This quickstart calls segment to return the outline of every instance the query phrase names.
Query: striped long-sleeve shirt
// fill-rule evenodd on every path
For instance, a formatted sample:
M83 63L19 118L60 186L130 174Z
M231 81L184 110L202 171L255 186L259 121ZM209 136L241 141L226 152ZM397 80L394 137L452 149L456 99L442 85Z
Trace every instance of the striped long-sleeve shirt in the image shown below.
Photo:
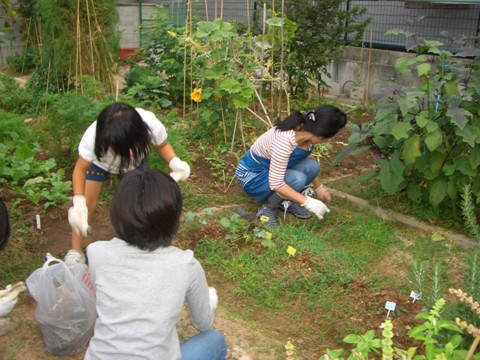
M284 185L285 183L284 179L290 155L294 150L297 145L295 139L295 130L281 131L274 127L259 137L251 147L251 151L254 156L259 156L271 160L269 171L269 185L271 190L274 190Z

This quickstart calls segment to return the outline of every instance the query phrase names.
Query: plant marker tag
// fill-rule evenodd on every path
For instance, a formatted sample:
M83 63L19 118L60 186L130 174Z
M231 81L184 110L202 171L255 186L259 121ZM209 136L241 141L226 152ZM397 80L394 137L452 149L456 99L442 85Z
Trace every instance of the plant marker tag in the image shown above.
M272 233L268 232L265 233L265 237L267 240L271 240L272 238Z
M291 246L288 246L287 251L287 252L290 256L294 256L296 253L296 249Z
M388 310L387 315L387 317L389 317L391 312L394 311L395 311L396 307L396 303L388 301L387 301L385 305L385 309L387 309Z
M260 221L263 223L267 222L268 220L269 222L269 217L264 215L263 214L260 218Z
M413 300L412 299L413 304L414 302L421 299L421 294L417 293L414 291L413 290L410 294L410 296Z
M36 227L39 231L41 228L41 221L40 216L38 213L36 216Z

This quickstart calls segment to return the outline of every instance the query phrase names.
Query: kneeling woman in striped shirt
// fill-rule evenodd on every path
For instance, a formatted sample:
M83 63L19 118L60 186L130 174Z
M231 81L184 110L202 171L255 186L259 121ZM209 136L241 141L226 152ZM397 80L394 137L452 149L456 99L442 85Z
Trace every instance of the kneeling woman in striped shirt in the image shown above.
M346 115L339 109L330 105L323 105L302 115L299 111L291 113L284 121L277 121L276 126L261 135L242 158L236 170L236 176L244 191L256 201L263 202L257 213L257 217L268 216L267 226L280 226L276 216L278 210L288 211L300 218L309 218L313 212L320 220L330 209L323 203L332 201L332 196L329 190L323 186L317 177L320 169L319 163L310 156L316 145L338 133L346 125ZM318 199L312 198L305 190L311 183Z

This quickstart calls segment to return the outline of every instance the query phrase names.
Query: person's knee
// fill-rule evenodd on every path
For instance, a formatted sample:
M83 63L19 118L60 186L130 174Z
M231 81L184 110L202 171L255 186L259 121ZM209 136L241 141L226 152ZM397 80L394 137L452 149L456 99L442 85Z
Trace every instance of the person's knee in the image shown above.
M307 158L306 161L305 167L308 173L312 175L317 176L320 170L320 165L318 161L312 158Z
M285 182L296 191L301 191L307 184L308 179L306 174L302 172L296 171L292 172L289 172L285 178Z

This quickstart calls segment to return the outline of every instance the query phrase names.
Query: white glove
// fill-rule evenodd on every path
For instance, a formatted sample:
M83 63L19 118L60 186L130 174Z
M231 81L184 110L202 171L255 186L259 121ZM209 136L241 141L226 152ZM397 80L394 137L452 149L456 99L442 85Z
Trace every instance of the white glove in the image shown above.
M170 175L176 182L180 181L184 181L187 180L190 174L190 168L188 164L177 157L175 157L169 162L169 166L172 171Z
M216 289L212 287L209 287L210 303L210 304L212 311L215 311L217 307L218 303L218 297Z
M73 230L77 233L85 237L89 228L88 221L88 209L86 205L86 200L84 195L74 195L73 198L73 206L68 211L68 220Z
M332 200L332 195L330 190L322 184L318 188L314 189L318 199L319 199L326 202L331 202Z
M12 310L17 302L19 293L25 290L26 288L23 282L20 282L14 285L8 285L4 290L0 290L0 317L7 316Z
M325 214L331 211L329 209L322 201L306 196L307 199L304 204L302 204L306 209L313 213L321 220L322 220Z

